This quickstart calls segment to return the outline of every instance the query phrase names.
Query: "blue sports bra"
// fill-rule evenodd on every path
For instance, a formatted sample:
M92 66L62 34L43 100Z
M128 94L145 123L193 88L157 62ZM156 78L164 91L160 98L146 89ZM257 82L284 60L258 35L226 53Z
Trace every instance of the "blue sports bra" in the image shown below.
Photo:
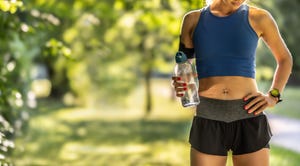
M202 9L200 18L194 32L193 41L195 50L197 71L199 79L214 76L241 76L255 78L255 56L258 40L258 36L249 24L248 16L249 8L246 4L242 4L239 9L230 15L225 17L219 17L212 14L210 10L210 5Z

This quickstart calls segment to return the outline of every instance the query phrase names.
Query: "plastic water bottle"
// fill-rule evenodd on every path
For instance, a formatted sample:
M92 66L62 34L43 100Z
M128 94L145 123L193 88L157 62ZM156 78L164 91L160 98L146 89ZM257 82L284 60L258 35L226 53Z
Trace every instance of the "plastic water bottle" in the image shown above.
M174 75L180 77L182 82L187 84L187 89L188 90L184 91L184 95L181 98L181 102L183 107L187 107L199 105L200 101L198 93L198 80L197 76L196 71L193 67L191 63L188 61L187 57L183 52L179 51L180 52L177 52L175 57L176 63L174 71Z

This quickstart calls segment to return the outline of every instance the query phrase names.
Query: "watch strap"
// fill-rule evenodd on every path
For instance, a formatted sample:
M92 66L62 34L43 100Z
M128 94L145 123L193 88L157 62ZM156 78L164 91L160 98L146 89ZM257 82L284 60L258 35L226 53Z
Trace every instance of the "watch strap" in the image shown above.
M282 102L281 95L278 89L273 88L273 89L270 90L269 93L272 97L277 98L277 103Z

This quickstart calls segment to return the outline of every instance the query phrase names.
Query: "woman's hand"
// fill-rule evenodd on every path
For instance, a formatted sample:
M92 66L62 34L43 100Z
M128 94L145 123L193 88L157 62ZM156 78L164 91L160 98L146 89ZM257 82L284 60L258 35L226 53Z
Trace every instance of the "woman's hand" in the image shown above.
M184 95L184 91L188 90L187 89L187 84L183 81L182 81L181 77L173 76L172 79L173 80L172 84L176 92L176 96L178 97L182 97Z
M257 115L264 111L267 107L272 107L276 105L277 101L277 99L273 97L268 94L269 95L266 95L260 92L256 92L258 93L251 93L244 97L244 101L251 99L251 101L247 104L244 107L244 108L249 114L254 113L254 115Z

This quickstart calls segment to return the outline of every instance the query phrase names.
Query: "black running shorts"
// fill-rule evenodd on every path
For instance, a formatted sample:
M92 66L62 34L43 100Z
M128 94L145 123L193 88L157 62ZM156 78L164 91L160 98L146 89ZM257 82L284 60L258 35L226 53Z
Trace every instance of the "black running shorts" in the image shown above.
M242 119L236 120L229 122L207 118L209 117L205 113L205 117L201 117L201 110L197 110L197 115L194 117L190 133L189 141L192 147L200 152L208 154L226 156L228 151L231 150L233 155L245 154L257 151L263 148L269 148L269 142L271 138L272 134L270 128L267 118L263 113L257 116L251 116L247 118L243 117ZM238 106L234 103L228 104L233 101L225 101L230 108L235 108L230 112L238 111L242 111L247 112L243 109L243 105ZM210 106L206 108L212 109L215 107L210 104L214 104L216 107L216 103L207 103L205 98L200 101L201 108L204 109L207 104ZM223 105L224 100L216 100L216 102L219 102L219 106Z

